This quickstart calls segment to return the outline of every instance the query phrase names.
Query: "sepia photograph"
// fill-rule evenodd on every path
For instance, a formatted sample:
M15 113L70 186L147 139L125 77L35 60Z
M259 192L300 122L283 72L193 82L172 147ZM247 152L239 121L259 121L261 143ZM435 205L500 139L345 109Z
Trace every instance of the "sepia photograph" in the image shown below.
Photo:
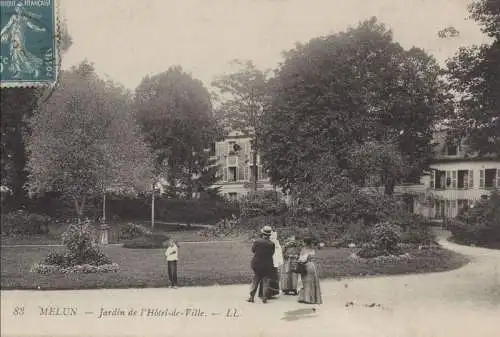
M498 337L500 331L500 0L0 0L1 234L1 337L222 336L457 337Z

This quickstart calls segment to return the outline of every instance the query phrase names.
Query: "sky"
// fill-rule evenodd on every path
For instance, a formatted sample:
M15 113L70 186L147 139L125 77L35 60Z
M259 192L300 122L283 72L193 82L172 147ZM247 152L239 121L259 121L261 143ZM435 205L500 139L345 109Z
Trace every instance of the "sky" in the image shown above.
M282 51L293 48L296 42L307 42L312 38L342 31L374 16L393 31L394 39L407 49L416 46L422 48L432 55L441 63L455 54L459 47L488 42L475 22L467 18L468 14L466 8L469 0L60 0L60 11L67 20L68 29L74 43L63 57L63 68L66 69L86 59L94 63L98 73L122 84L131 90L135 89L143 77L165 71L171 66L180 65L194 77L203 81L208 88L215 77L234 70L230 63L233 59L252 60L261 69L275 68L282 59ZM445 39L438 38L437 31L452 25L460 32L460 37Z

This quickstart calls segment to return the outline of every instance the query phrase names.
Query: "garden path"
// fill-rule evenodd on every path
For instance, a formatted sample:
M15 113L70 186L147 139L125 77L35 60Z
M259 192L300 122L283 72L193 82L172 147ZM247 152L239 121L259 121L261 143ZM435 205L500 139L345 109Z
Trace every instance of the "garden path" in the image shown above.
M443 240L441 245L470 257L471 262L464 267L456 270L442 273L322 281L323 303L315 312L309 306L296 303L296 297L283 296L266 304L245 302L248 286L242 285L180 288L176 289L130 289L63 291L1 291L2 319L1 332L2 336L165 336L310 336L411 337L429 336L438 337L459 336L497 337L500 330L500 251L461 246ZM128 314L128 309L158 308L185 312L186 308L199 309L207 313L208 317L114 317L98 318L102 305L107 309L121 308ZM40 314L39 306L77 307L78 315L66 317L46 317ZM25 305L25 316L12 316L16 305ZM231 316L236 312L239 317L226 317L227 310Z

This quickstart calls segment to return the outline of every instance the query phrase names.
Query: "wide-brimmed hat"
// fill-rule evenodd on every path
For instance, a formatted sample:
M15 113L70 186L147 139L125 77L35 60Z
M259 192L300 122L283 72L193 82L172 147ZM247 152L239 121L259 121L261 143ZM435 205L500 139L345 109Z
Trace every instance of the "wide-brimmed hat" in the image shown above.
M270 236L272 232L272 228L269 226L264 226L261 230L261 234L268 236Z

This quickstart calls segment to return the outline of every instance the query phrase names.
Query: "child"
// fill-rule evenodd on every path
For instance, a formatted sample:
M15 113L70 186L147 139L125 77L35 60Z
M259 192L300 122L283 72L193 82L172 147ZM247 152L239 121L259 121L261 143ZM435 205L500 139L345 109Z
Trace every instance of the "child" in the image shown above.
M165 253L167 264L169 281L171 282L171 287L175 289L176 287L177 289L177 271L178 251L178 247L174 241L170 239L169 244L169 245Z

